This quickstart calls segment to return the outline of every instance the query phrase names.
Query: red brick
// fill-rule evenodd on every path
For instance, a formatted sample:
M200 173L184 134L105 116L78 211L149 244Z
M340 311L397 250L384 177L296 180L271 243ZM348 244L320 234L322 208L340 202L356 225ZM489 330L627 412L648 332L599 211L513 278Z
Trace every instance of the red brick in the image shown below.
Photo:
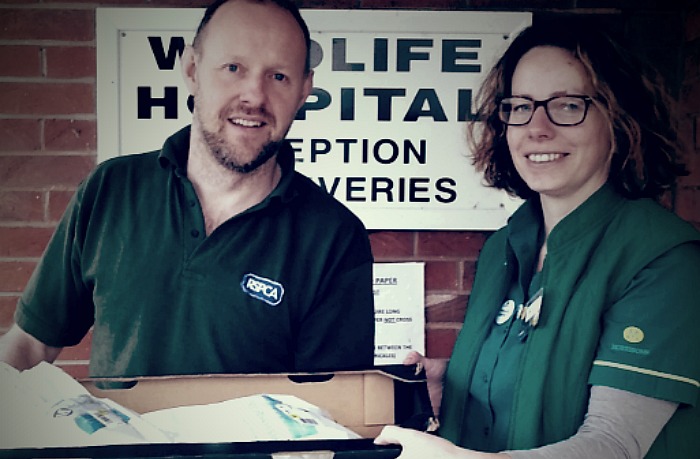
M685 41L690 42L699 38L700 38L700 11L696 7L695 11L690 12L687 14L685 28Z
M46 50L47 78L73 78L96 77L96 51L94 47L48 47Z
M44 149L50 151L95 151L97 142L97 133L96 122L89 120L71 120L56 119L45 121L44 142Z
M689 114L697 114L700 109L700 82L686 82L681 88L681 93L680 97L681 105L681 110Z
M89 364L81 362L59 361L54 363L66 373L72 377L77 380L86 379L89 377Z
M302 0L297 3L300 8L306 8L311 9L315 8L328 9L350 9L357 8L357 0Z
M464 261L462 264L462 288L464 291L471 292L476 271L476 261Z
M57 9L53 8L49 9L34 8L18 9L7 8L3 10L0 16L0 40L55 40L78 41L90 41L94 39L95 24L94 19L94 11L87 9L77 10Z
M459 271L460 266L458 262L450 261L428 261L425 265L425 287L427 291L432 291L436 290L443 291L459 291L461 274Z
M0 257L40 257L44 250L54 230L53 228L19 227L0 227Z
M101 6L139 7L146 7L150 8L165 7L199 7L204 8L212 2L211 0L111 0L109 1L101 1ZM92 4L96 3L95 0L71 0L71 3L81 4L83 3ZM43 0L43 3L66 3L66 0ZM16 2L17 0L11 0Z
M362 0L362 8L382 9L381 8L425 9L444 10L457 9L460 5L460 0Z
M27 187L36 188L59 187L75 187L93 169L95 162L95 158L91 156L0 156L0 182L6 187Z
M678 192L676 203L676 213L682 218L691 222L700 222L700 189L696 188L681 188Z
M683 161L690 174L679 178L679 187L687 187L700 186L700 144L697 149L689 148L687 153L683 157ZM698 116L696 120L698 132L694 135L700 135L700 116ZM699 138L697 142L700 142Z
M696 78L700 76L700 44L693 47L688 46L686 51L683 56L685 62L684 66L685 70L684 80L688 81L693 78Z
M370 234L370 240L373 254L376 261L389 261L413 256L414 232L401 232L383 231Z
M44 219L44 193L29 191L4 191L0 190L0 221L40 221Z
M57 222L62 216L71 198L76 193L73 189L72 191L51 191L49 194L48 219L53 222Z
M94 85L83 83L20 83L6 82L0 84L0 113L16 115L47 115L70 114L95 114L95 108Z
M468 296L461 294L430 294L426 296L426 321L430 323L445 322L462 323L465 315Z
M0 69L0 76L9 77L38 77L42 76L41 58L41 48L38 46L21 46L7 45L5 46L0 46L0 62L4 62Z
M14 313L19 296L14 295L8 296L0 296L0 334L4 334L14 323Z
M425 232L418 234L417 253L418 257L436 256L465 257L471 259L476 259L481 248L485 240L485 233L479 232Z
M426 331L426 356L432 358L450 358L460 327L458 326L451 326L438 328L428 324Z
M58 360L68 361L75 360L89 360L90 356L91 342L92 334L93 333L89 332L78 345L63 348L57 359Z
M24 289L36 265L35 262L0 261L0 292L14 292L21 293Z
M0 142L0 151L32 151L41 149L40 128L40 121L27 119L0 119L0 138L2 138L2 142Z
M695 144L695 133L698 116L688 113L682 113L682 116L679 121L678 128L678 132L679 140L683 143L683 147L677 152L679 159L689 167L689 163L694 155L696 150L699 150Z
M478 10L483 9L502 9L513 10L514 8L521 11L535 9L567 9L571 7L572 0L491 0L466 0L461 4L468 9Z

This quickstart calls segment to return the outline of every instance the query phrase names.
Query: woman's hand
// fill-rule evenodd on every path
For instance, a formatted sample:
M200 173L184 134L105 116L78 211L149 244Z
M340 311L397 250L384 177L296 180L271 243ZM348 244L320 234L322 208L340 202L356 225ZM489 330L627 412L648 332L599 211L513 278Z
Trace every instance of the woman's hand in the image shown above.
M425 369L427 380L427 385L434 414L438 416L440 409L443 385L443 379L447 364L447 360L439 359L431 359L423 356L417 352L411 351L404 360L404 365L411 365L416 364L420 368Z
M402 454L396 459L445 459L462 457L458 455L459 450L455 445L448 441L437 436L413 430L390 425L385 427L380 434L373 442L378 445L397 444L402 445Z
M374 443L379 445L398 444L402 446L402 452L397 459L485 459L489 458L510 459L509 455L502 453L482 453L460 448L448 441L437 436L413 430L390 425L385 427L380 434L375 440Z

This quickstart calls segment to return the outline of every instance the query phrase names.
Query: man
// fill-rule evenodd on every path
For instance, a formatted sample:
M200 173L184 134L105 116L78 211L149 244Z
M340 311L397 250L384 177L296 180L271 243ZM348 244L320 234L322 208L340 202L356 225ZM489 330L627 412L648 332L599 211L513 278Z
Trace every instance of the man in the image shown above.
M364 368L372 366L374 321L371 279L372 256L366 232L358 218L305 177L295 172L293 150L284 140L296 113L312 90L312 72L309 67L309 33L295 6L286 0L221 0L207 9L192 44L182 55L182 74L194 100L193 124L170 137L160 151L117 158L100 165L80 186L19 303L13 328L1 339L0 358L21 370L56 358L63 346L76 345L93 326L90 372L91 376L127 376L177 374L312 371Z

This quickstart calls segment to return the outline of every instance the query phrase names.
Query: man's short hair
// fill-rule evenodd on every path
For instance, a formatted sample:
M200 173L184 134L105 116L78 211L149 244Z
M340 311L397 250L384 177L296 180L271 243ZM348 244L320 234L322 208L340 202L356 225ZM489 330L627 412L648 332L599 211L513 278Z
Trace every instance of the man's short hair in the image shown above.
M289 12L294 18L298 24L303 34L305 42L306 48L305 73L308 74L310 70L310 33L307 25L302 17L298 8L294 2L290 0L243 0L251 3L268 4L273 4ZM207 25L217 10L224 4L230 1L239 1L237 0L217 0L207 7L196 31L193 43L194 48L198 50L201 42L203 33Z

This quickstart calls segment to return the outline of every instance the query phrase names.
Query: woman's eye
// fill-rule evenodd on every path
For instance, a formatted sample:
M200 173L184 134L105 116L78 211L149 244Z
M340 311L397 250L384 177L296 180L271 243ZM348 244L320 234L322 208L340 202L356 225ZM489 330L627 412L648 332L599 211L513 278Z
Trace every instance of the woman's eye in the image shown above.
M554 106L556 110L566 112L575 112L579 111L583 109L585 104L581 101L577 99L571 98L561 98L563 99L554 100L558 103Z
M581 110L581 104L573 102L572 103L568 103L561 106L561 109L564 111L575 112Z
M529 104L521 104L517 105L514 105L512 111L515 112L527 112L531 111L531 105Z
M237 72L239 67L235 64L229 64L228 67L227 67L230 72Z

